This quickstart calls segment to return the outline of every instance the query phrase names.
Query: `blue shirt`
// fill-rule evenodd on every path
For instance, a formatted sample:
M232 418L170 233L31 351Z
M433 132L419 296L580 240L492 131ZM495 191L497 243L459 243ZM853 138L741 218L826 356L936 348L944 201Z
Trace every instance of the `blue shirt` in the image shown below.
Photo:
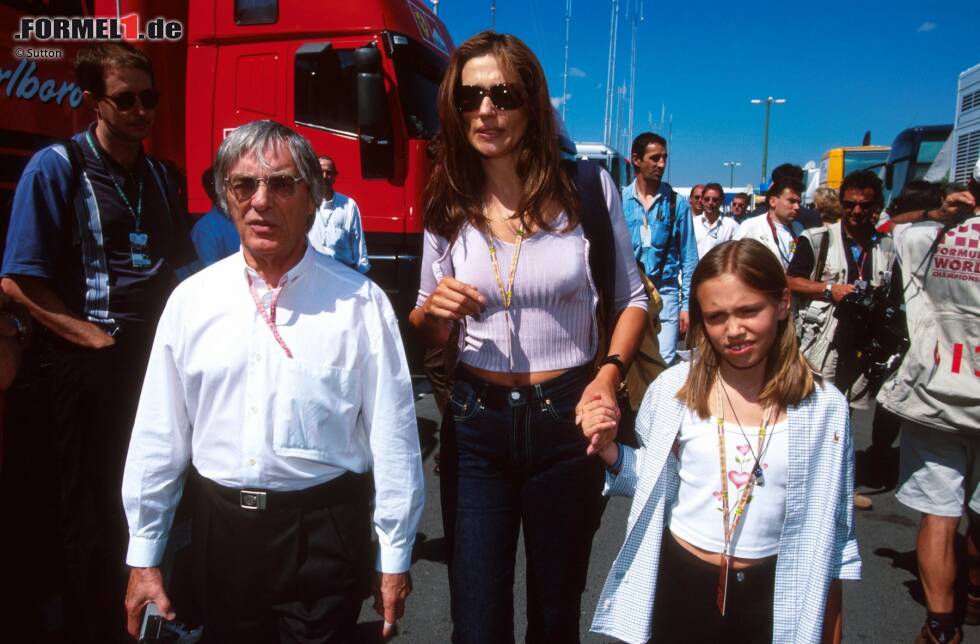
M335 191L333 198L322 202L315 215L314 223L308 233L309 242L317 250L357 270L363 274L369 272L370 266L359 209L355 201L347 196Z
M622 189L623 208L631 239L633 249L636 259L642 263L648 276L658 290L677 289L679 285L679 275L683 272L684 278L681 295L681 310L688 310L691 276L698 261L697 246L689 204L686 198L678 195L676 201L676 215L671 228L669 220L671 186L665 182L661 182L659 190L649 210L645 210L636 191L636 180ZM641 229L647 221L651 227L650 245L644 248Z
M108 328L145 323L155 324L176 281L175 269L186 266L195 260L183 213L176 200L172 182L164 165L141 152L131 168L122 167L98 143L92 126L89 130L91 146L84 131L73 138L79 144L84 162L74 194L74 203L68 203L73 171L65 145L59 143L42 149L32 156L20 178L14 196L1 274L34 277L45 279L68 307L82 318ZM133 235L145 235L143 247L133 248ZM134 266L135 252L146 262L146 266ZM140 210L139 227L134 212Z
M237 252L240 247L240 238L237 230L229 217L222 212L217 206L213 207L195 223L191 231L191 237L199 258L205 267Z

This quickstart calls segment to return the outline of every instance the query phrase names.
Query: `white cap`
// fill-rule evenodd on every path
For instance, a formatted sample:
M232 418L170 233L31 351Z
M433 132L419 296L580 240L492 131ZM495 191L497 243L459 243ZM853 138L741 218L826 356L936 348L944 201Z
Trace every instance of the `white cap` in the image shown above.
M973 170L972 176L975 181L980 182L980 158L978 158L977 162Z

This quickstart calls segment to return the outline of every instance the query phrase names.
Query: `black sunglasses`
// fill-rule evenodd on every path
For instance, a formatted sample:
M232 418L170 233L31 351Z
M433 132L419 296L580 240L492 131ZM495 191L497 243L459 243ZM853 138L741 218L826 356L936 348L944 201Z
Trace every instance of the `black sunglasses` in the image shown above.
M485 97L489 96L495 108L502 110L510 110L520 108L524 103L516 85L506 83L495 85L487 88L473 85L460 85L455 92L455 101L457 109L462 112L475 111L479 109Z
M268 193L279 199L286 199L293 196L296 184L303 181L302 177L284 173L272 175L266 178L256 177L248 175L236 175L226 179L227 185L235 197L240 202L244 202L252 198L257 191L261 183L266 183Z
M105 95L103 98L109 99L115 106L117 110L125 112L131 110L136 105L137 99L145 110L150 110L155 109L159 102L161 94L158 90L151 88L138 93L127 91L114 95Z
M872 201L854 201L846 200L841 202L843 209L848 210L852 210L859 205L863 211L871 210L875 207L875 203Z

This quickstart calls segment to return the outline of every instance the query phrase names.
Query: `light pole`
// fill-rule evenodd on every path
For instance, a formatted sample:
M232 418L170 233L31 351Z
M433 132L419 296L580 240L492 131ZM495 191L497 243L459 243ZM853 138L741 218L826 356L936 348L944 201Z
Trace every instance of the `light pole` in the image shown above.
M733 161L727 161L722 164L730 168L730 178L729 187L733 187L734 168L741 165L741 162Z
M570 34L570 27L572 4L572 0L566 0L565 25L564 69L563 74L562 103L561 115L564 122L566 119L566 112L568 96L567 92Z
M433 8L433 13L438 16L438 11L439 1L441 0L432 0Z
M786 99L774 99L771 95L764 99L751 99L751 104L765 104L765 118L762 165L762 174L761 181L764 183L767 177L767 167L768 141L770 118L770 110L772 104L782 104L786 103Z
M491 31L495 31L495 27L496 5L496 0L491 0Z

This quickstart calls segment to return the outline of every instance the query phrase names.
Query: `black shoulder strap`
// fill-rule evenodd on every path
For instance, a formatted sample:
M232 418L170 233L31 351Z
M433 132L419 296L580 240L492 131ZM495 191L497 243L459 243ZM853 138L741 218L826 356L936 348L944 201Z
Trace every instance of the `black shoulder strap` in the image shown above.
M829 240L831 232L828 228L821 236L819 250L815 268L816 268L814 275L815 281L822 281L821 275L822 277L826 263L829 247Z
M567 165L568 170L574 178L580 202L580 220L584 234L589 243L589 269L599 294L600 304L606 320L611 320L615 282L615 243L610 216L601 182L600 167L597 162L589 160L581 160Z

